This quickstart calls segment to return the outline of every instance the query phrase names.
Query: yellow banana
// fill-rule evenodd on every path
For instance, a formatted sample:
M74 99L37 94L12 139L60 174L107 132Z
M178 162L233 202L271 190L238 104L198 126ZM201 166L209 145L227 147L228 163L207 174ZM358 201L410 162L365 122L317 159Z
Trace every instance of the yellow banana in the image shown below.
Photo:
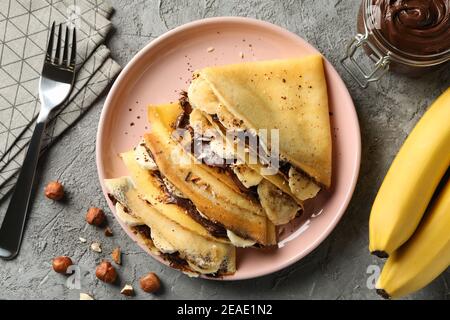
M434 279L450 265L450 180L446 185L412 237L406 244L392 254L388 259L383 269L377 284L377 292L386 298L397 298L414 292L424 287Z
M369 223L370 241L369 248L372 253L380 257L387 257L408 240L416 229L424 213L439 182L442 178L450 164L450 88L448 88L432 105L415 127L405 142L392 164L384 180L373 205Z

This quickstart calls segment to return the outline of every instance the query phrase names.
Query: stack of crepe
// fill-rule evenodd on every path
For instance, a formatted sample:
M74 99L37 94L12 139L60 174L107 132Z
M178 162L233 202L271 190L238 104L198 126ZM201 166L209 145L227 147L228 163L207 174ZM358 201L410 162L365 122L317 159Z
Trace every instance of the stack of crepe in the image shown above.
M254 62L206 68L196 72L188 91L178 102L165 105L149 106L147 115L152 128L133 150L120 154L130 176L104 181L111 199L115 204L117 216L134 230L140 240L173 266L190 275L200 274L214 276L233 274L236 269L235 247L254 247L277 246L277 227L286 224L303 212L303 202L315 197L321 188L329 188L331 184L331 139L327 92L322 58L319 54L297 59ZM260 132L276 132L265 135Z

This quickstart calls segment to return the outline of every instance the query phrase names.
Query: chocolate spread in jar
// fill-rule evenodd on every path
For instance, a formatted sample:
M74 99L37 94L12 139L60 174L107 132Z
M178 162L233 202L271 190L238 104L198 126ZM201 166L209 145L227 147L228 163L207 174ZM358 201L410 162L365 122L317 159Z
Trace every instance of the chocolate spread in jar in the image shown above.
M415 55L429 55L441 53L450 49L450 0L372 0L372 5L378 6L380 15L377 19L378 28L385 39L393 46L402 51Z

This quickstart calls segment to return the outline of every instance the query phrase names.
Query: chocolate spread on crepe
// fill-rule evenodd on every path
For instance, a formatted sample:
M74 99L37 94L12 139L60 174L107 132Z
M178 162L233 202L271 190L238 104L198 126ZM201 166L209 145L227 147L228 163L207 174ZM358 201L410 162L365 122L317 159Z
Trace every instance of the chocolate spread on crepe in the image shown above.
M160 172L156 171L155 173L159 178L161 182L161 188L168 196L165 203L175 204L185 209L186 213L205 228L210 234L214 236L219 238L223 238L227 239L227 234L226 230L223 225L217 222L212 221L203 217L199 212L191 200L177 196L168 189L163 182L163 180Z
M220 238L228 239L226 230L223 225L217 222L212 221L203 217L198 211L193 203L189 199L185 199L172 195L171 199L173 200L170 203L176 204L182 207L186 210L187 214L204 227L209 233L215 237Z

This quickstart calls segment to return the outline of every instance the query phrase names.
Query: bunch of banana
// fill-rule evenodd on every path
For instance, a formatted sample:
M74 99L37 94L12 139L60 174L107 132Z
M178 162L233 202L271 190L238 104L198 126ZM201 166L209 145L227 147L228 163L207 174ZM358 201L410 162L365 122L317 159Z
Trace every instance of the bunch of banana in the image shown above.
M439 183L450 166L450 87L436 100L418 123L406 140L388 172L373 205L369 223L370 241L369 248L372 253L383 258L389 257L377 284L378 292L386 297L400 297L420 289L429 283L450 265L450 184L449 182L423 219L424 214Z
M377 284L378 293L387 298L392 297L400 297L416 291L424 287L443 272L450 264L450 182L448 182L427 214L418 229L407 243L391 255L387 260Z

